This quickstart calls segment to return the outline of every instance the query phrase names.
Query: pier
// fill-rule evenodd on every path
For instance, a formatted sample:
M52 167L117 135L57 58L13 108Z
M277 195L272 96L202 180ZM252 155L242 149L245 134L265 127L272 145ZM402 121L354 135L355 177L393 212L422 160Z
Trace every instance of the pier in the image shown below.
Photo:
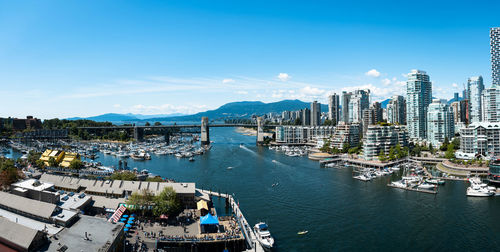
M258 241L255 233L251 225L249 225L247 221L239 207L237 202L234 199L232 195L200 189L200 191L209 195L224 198L226 198L234 213L239 223L248 246L247 252L252 252L250 251L259 252L264 252L264 249Z
M356 159L345 157L338 156L336 157L323 160L320 161L320 167L324 167L328 164L333 163L340 163L351 166L359 168L368 168L383 169L383 168L396 166L400 164L408 162L408 159L402 159L390 162L385 163L373 161Z

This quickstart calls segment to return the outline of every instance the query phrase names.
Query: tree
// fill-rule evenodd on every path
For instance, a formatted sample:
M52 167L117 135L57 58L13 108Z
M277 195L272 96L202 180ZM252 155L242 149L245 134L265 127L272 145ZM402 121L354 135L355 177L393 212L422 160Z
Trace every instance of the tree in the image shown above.
M296 118L294 122L294 125L302 125L302 122L300 118Z
M45 162L41 160L37 160L35 163L38 168L43 169L46 167Z
M11 184L15 182L21 177L15 165L13 160L4 158L0 158L0 189L4 188L4 189L8 188Z
M342 149L342 153L347 153L350 148L350 144L348 143L344 143Z
M454 146L455 150L461 149L460 148L460 139L459 137L455 137L452 141L452 143Z
M54 157L50 157L48 161L49 168L50 167L56 167L58 164Z
M326 126L332 126L333 124L333 122L331 120L327 119L323 122L323 124L321 125Z
M146 178L146 181L153 182L164 182L162 178L160 176L156 176L154 177L150 177Z
M150 124L151 123L147 122L146 121L145 126L150 126Z
M154 126L158 126L163 125L159 122L155 122L154 125Z
M455 158L455 150L453 144L448 144L447 147L447 149L445 153L445 158L450 159Z
M139 192L133 192L127 201L127 204L136 206L135 207L135 209L139 208L144 216L144 213L150 209L153 204L155 198L151 191L147 190L148 189L144 189Z
M125 172L116 172L111 175L111 180L122 180L131 181L135 181L137 180L137 176L132 172L128 171L123 171Z
M429 153L430 151L433 155L435 151L433 146L430 142L428 146Z
M380 150L378 157L379 161L384 162L387 160L386 156L383 150Z
M449 142L448 137L445 137L444 141L440 148L441 151L446 151L448 148Z
M75 169L75 170L79 169L83 167L83 163L80 159L76 159L76 158L70 162L70 164L69 168L71 169Z
M153 213L155 216L159 216L163 214L171 215L177 213L181 210L181 205L177 197L177 195L175 191L172 187L165 187L161 193L157 196L155 197L154 202Z

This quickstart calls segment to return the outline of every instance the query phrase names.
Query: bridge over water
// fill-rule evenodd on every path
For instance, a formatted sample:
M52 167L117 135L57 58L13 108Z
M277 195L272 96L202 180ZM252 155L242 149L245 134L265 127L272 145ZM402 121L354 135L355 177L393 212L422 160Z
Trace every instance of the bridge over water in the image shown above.
M201 133L201 143L206 145L210 143L210 133L209 129L215 127L244 127L257 128L257 144L263 143L264 139L264 128L271 127L263 124L261 116L257 118L257 124L209 124L208 117L202 117L201 124L169 125L147 126L143 125L139 126L133 126L121 125L105 127L79 127L79 129L85 130L91 133L103 133L112 130L126 130L133 134L135 141L142 141L146 133L151 134L158 134L165 135L168 142L170 136L176 134L192 134Z

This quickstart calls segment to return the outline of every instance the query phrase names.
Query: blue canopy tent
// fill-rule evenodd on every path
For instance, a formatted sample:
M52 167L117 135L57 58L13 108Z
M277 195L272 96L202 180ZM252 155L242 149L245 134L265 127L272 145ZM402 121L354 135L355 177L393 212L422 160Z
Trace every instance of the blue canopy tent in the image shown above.
M121 218L120 221L126 221L126 218Z
M218 219L216 215L214 216L209 213L207 215L203 216L200 218L200 222L201 232L204 233L213 233L217 232L219 223Z
M123 215L122 218L126 218L130 216L127 215Z
M135 218L134 217L130 217L129 220L134 220Z
M218 219L216 215L214 216L209 213L206 215L201 217L200 220L200 225L218 225L219 223Z
M131 220L127 221L128 224L132 224L135 223Z
M124 228L124 231L127 232L130 230L128 228Z
M131 228L133 226L129 224L126 224L125 227L127 228Z

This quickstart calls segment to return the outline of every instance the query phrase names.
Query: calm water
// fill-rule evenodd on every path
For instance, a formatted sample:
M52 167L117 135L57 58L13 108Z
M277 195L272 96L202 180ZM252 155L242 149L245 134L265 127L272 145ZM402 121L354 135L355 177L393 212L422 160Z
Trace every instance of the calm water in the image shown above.
M365 250L375 251L411 250L466 250L487 251L500 250L500 198L471 198L465 196L466 184L462 182L447 182L445 186L441 186L436 196L420 193L404 191L387 187L388 177L376 179L367 183L352 179L352 169L319 168L318 163L303 157L289 157L263 147L255 147L255 137L240 135L230 128L213 128L210 133L213 147L206 155L196 157L195 163L169 156L153 156L153 160L139 163L128 158L128 166L148 170L153 173L179 181L196 182L197 186L217 191L234 193L248 221L252 225L261 220L267 222L276 241L276 251L314 251ZM98 160L107 165L117 165L118 161L113 156L101 156ZM306 236L296 235L299 230L310 230ZM245 143L244 149L239 147L240 143ZM271 186L278 182L278 187Z

